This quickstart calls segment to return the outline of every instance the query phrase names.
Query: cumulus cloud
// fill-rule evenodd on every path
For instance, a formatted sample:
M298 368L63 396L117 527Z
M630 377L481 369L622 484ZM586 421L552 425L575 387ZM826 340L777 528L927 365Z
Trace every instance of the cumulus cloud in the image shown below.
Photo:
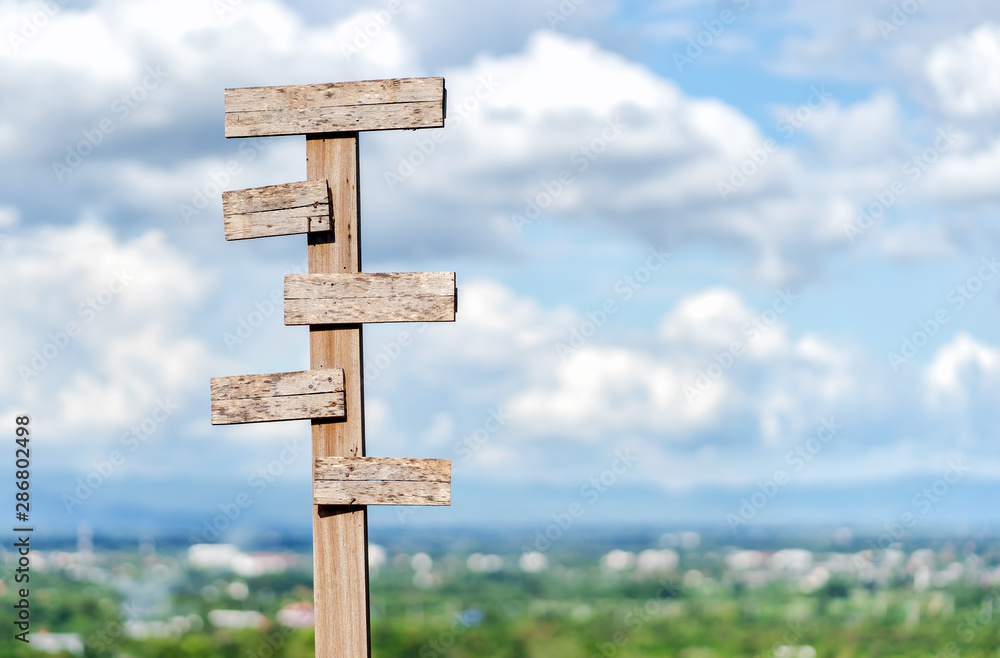
M872 237L873 249L893 259L911 261L948 256L956 256L959 252L952 237L940 224L923 224L912 222L905 222L886 227L876 235Z
M556 366L552 377L531 383L524 392L515 395L507 404L520 429L530 436L557 436L574 440L597 441L621 431L637 430L685 433L711 410L702 405L689 406L683 396L684 373L641 352L624 348L600 348L584 347Z
M542 30L532 35L522 52L498 57L479 57L471 66L448 73L453 125L442 144L434 147L424 135L393 143L396 153L382 157L394 163L382 172L390 190L404 189L422 210L414 219L432 230L421 235L401 223L388 225L381 238L407 244L410 251L430 249L422 242L448 242L448 236L468 231L446 219L459 210L490 236L477 238L480 244L507 245L536 221L555 219L574 225L605 223L628 230L656 245L708 239L724 247L735 247L748 254L762 278L778 280L794 277L816 265L813 255L842 243L841 225L849 213L851 187L831 186L829 180L848 184L853 177L845 171L839 179L808 175L792 147L783 147L757 164L767 139L750 119L722 101L687 97L675 83L594 43ZM374 200L380 212L391 216L391 196ZM733 173L747 162L752 170L747 177ZM723 183L731 186L730 193L719 193Z
M172 395L175 400L204 387L205 368L215 361L201 341L190 333L193 314L210 290L211 278L168 244L163 234L154 230L126 241L92 218L68 227L45 226L22 229L1 244L2 256L0 287L9 310L0 320L0 333L4 338L0 384L8 410L29 409L53 431L55 440L71 441L77 432L100 432L138 419L161 398Z
M961 332L939 349L924 374L929 402L936 407L966 407L974 397L986 397L986 393L995 392L1000 380L1000 350L976 340L966 332Z
M925 183L926 193L931 199L961 203L966 202L978 203L995 200L998 195L997 187L992 184L1000 173L1000 141L992 136L977 138L973 132L949 130L955 136L957 146L941 154L940 161L928 172Z
M954 452L954 442L941 443L940 436L954 437L957 418L968 448L990 460L989 438L995 423L967 420L988 416L1000 368L999 349L959 332L930 357L921 377L911 385L862 348L815 332L792 329L782 311L784 303L754 306L735 288L711 287L682 296L669 306L655 331L623 338L612 323L597 328L587 315L546 305L496 282L479 281L464 287L460 321L449 327L432 326L414 346L413 359L401 358L387 370L395 385L379 389L379 410L404 395L435 411L424 416L393 418L394 450L410 449L418 437L425 449L454 459L458 472L499 481L574 481L582 464L594 466L604 463L616 448L642 456L630 478L673 489L716 485L742 486L779 468L789 468L787 456L827 423L837 427L836 440L823 447L823 455L795 477L800 483L876 481L933 471ZM444 401L450 386L441 377L461 380L460 403ZM486 428L491 409L500 409L506 421L496 432ZM424 428L418 436L404 427Z
M516 4L519 41L447 67L450 115L445 130L365 137L365 208L381 219L369 229L383 255L409 257L487 253L504 258L519 253L527 221L559 221L571 226L601 224L625 229L655 245L707 241L745 257L761 280L782 281L812 274L844 246L843 225L886 176L861 163L881 162L898 150L899 103L887 92L844 108L834 104L816 113L804 130L826 154L818 167L799 144L783 144L762 163L753 162L766 142L765 132L744 114L721 100L690 97L674 82L592 40L537 28L544 18L536 8ZM211 187L241 187L301 179L301 141L291 138L261 144L253 165L221 137L221 89L228 87L428 74L427 12L443 3L410 6L393 15L366 10L328 20L311 20L275 0L249 0L222 14L195 0L181 2L101 0L85 10L62 9L19 50L0 54L12 67L0 94L0 139L13 140L3 151L47 169L80 162L66 173L7 180L10 197L20 203L34 187L34 200L26 212L62 216L67 189L122 223L121 204L151 220L181 222L179 207ZM16 31L32 4L12 1L0 17L0 27ZM65 33L85 33L94 46L73 57L79 46ZM230 163L247 172L214 183ZM32 92L31 111L14 99ZM150 67L163 78L147 89ZM216 215L215 194L206 194ZM59 87L59 96L42 92Z
M305 14L275 0L244 0L225 12L198 0L96 0L83 9L64 7L23 44L0 51L0 199L0 289L11 310L1 321L0 390L7 410L30 407L65 445L81 431L99 442L153 410L163 395L186 399L184 434L272 444L275 426L213 431L207 424L207 380L210 375L290 370L306 351L288 347L286 327L261 329L235 360L222 363L219 339L281 282L264 280L303 255L291 239L247 246L222 245L218 190L300 180L304 175L302 138L226 142L222 137L222 88L436 74L447 77L450 116L445 130L366 135L361 146L366 262L460 262L477 277L461 283L460 321L450 326L373 330L365 353L374 358L404 330L412 340L366 383L371 453L457 457L463 439L485 433L485 443L457 467L490 479L576 480L581 467L601 466L621 446L642 452L641 478L674 487L742 483L776 462L829 414L849 416L852 428L816 471L826 477L892 478L924 468L956 418L984 418L995 390L998 348L961 333L949 338L916 383L897 380L854 343L759 302L761 281L807 281L848 249L842 228L935 134L927 116L915 118L911 87L931 88L930 103L957 125L960 138L864 238L863 255L924 260L956 254L960 246L926 201L945 203L954 222L965 206L995 199L1000 147L987 127L996 111L996 24L971 25L952 7L928 5L888 40L876 28L883 8L858 1L822 7L797 0L776 9L755 6L715 49L722 59L738 44L744 62L777 55L760 68L816 78L826 71L874 90L864 98L836 98L813 112L792 140L752 117L754 102L696 97L650 64L639 63L597 20L613 3L591 0L554 32L537 3L416 0L391 17L364 9L328 18L323 8ZM548 288L546 262L571 234L587 244L561 280L581 279L612 250L645 242L690 257L692 276L649 286L660 307L631 309L575 345L589 317ZM37 4L16 0L0 4L0 34L19 34ZM677 42L703 19L673 17L647 32ZM907 72L913 85L879 85L882 69ZM765 24L795 26L771 42L751 29ZM60 183L51 167L74 154L81 160ZM17 367L30 367L36 351L45 366L24 385ZM706 2L663 3L661 9L709 12ZM81 326L65 349L58 346L70 320ZM966 435L989 436L990 426L969 423ZM795 76L783 79L784 90L810 87ZM199 210L186 224L180 205ZM209 449L204 464L223 458ZM121 270L135 278L122 287Z
M76 212L70 197L105 211L105 218L122 224L154 220L180 222L176 209L232 162L250 171L266 169L281 181L302 179L302 162L290 163L280 154L303 149L299 139L285 139L283 144L260 144L254 165L237 149L249 141L226 142L222 134L224 88L392 77L426 74L394 22L356 56L348 58L340 48L366 12L329 22L311 22L289 6L270 0L247 0L220 17L211 3L185 0L179 2L100 0L83 9L60 7L17 48L0 48L0 63L7 72L0 85L0 164L12 172L0 186L3 195L21 206L26 217L45 216L50 221L70 221ZM34 2L4 2L0 14L0 33L19 35L39 7ZM248 187L257 183L252 173L231 186ZM134 212L127 217L121 212L123 202Z
M778 443L829 409L835 409L853 396L852 354L809 334L793 340L773 308L762 314L752 311L734 290L714 289L684 297L664 318L658 342L645 349L586 344L552 361L551 375L538 378L508 403L521 429L531 435L591 441L622 433L642 433L659 436L668 441L699 441L706 431L732 424L735 419L756 418L759 442Z
M4 206L0 206L0 229L12 227L18 223L20 218L20 213L16 207Z
M939 103L946 112L961 117L980 117L994 115L1000 108L1000 24L983 24L970 32L936 45L927 57L926 71Z
M834 100L818 110L803 123L803 130L817 138L817 146L832 160L843 165L865 163L874 161L881 162L898 152L901 141L899 132L903 119L895 96L883 92L863 101L844 107Z
M905 5L897 2L874 3L863 0L846 0L835 5L818 6L805 0L793 1L769 7L754 6L758 26L779 22L792 27L786 32L778 33L771 42L758 42L758 57L767 59L766 66L790 75L806 76L824 75L840 79L887 82L893 76L919 74L929 45L951 38L956 33L971 30L984 21L997 21L1000 17L1000 8L973 0L955 0L947 5L924 2Z
M379 398L379 445L397 451L419 439L424 449L456 460L456 469L502 481L539 478L556 482L572 476L580 463L603 463L610 448L640 449L644 464L660 466L637 469L636 478L683 487L740 480L741 464L774 450L784 450L809 435L824 418L852 414L879 398L871 395L873 367L859 351L814 334L793 332L773 305L756 310L733 288L711 288L682 297L669 307L655 331L623 340L613 323L597 328L587 315L547 306L493 281L464 285L459 322L451 326L433 326L368 389ZM428 408L434 412L409 418L402 409L386 424L386 403L406 397L409 410ZM457 400L445 402L455 380L462 382ZM496 409L505 420L498 428L489 419ZM506 466L518 454L521 465L514 474ZM565 458L569 448L575 456L569 464ZM405 427L427 428L418 433Z

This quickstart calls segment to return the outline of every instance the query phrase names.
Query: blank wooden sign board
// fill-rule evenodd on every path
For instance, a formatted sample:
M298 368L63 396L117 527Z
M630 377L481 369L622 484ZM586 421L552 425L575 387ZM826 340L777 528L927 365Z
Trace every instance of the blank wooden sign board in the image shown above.
M445 125L445 91L443 78L417 78L293 86L229 89L225 93L225 133L227 137L307 135L307 181L222 193L226 240L300 234L307 235L309 274L285 277L285 325L310 325L310 371L214 378L211 383L213 425L312 419L313 471L314 586L317 658L360 658L370 656L367 538L367 505L450 505L451 460L431 459L386 459L365 456L361 324L373 322L454 321L458 305L454 273L361 273L358 141L359 131L434 128Z

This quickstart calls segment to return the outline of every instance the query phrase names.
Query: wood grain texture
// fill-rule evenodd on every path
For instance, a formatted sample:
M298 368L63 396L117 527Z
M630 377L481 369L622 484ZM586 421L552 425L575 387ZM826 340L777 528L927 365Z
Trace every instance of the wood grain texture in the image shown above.
M227 89L225 93L225 137L246 137L276 135L338 133L345 132L443 127L445 115L444 78L410 78L308 85Z
M361 458L323 458L315 460L314 473L314 502L318 504L351 505L450 505L451 460L433 459L402 459L365 457Z
M320 658L370 658L367 517L367 507L314 505L313 524L314 548L314 605L316 624L315 657ZM358 138L357 133L332 137L306 136L307 179L329 181L332 212L336 219L333 232L308 234L309 273L357 273L361 268L358 161ZM313 458L334 456L359 457L365 454L363 377L362 372L362 333L360 325L310 327L310 367L314 369L337 367L344 371L348 416L341 422L313 420L312 428Z
M285 298L305 298L338 300L350 298L389 298L401 296L439 296L454 299L455 279L455 272L423 272L419 273L367 273L345 274L305 274L285 276Z
M225 226L225 236L227 240L236 240L323 231L329 231L332 227L332 219L327 182L322 180L287 184L227 192L223 192L223 206Z
M354 323L439 321L450 322L455 320L457 297L454 273L390 273L285 275L285 325L343 324Z
M357 458L328 457L314 459L314 479L321 480L362 481L384 481L451 482L451 461L447 459L422 459L365 457Z
M225 112L247 112L311 106L320 107L332 106L373 105L389 103L423 102L441 100L444 92L444 79L440 77L406 78L298 85L239 88L225 90Z
M450 483L436 482L392 481L350 481L316 480L314 484L314 503L343 506L393 505L400 506L449 506L451 502Z
M239 424L323 418L344 418L345 412L344 392L339 393L289 396L267 398L226 400L213 400L211 417L213 425Z
M260 375L249 375L215 378L211 379L211 393L212 403L211 422L218 425L320 418L343 418L345 414L345 400L343 372L340 368Z
M251 398L339 392L344 391L344 379L343 370L338 368L258 375L246 375L212 378L211 383L211 393L213 399Z
M321 204L329 206L328 182L325 180L307 181L276 185L232 191L222 193L224 214L248 214Z

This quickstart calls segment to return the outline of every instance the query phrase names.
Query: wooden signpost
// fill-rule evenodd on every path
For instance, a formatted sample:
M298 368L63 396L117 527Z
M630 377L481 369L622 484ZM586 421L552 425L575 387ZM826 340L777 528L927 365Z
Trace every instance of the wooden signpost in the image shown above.
M360 131L435 128L445 125L444 78L420 78L225 90L225 133L227 137L306 135L307 181L223 193L226 240L307 234L309 274L285 276L285 325L310 325L310 371L215 378L211 382L212 424L225 424L312 419L314 595L317 658L360 658L370 656L367 532L367 505L450 505L451 460L433 459L385 459L365 456L362 322L454 321L458 302L454 273L361 273L358 137Z

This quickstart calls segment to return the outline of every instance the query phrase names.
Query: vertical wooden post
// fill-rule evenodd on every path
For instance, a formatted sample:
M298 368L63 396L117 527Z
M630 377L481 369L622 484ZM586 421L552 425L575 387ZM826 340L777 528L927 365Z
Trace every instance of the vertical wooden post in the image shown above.
M316 625L316 658L366 658L370 656L370 640L367 508L314 505L313 523L314 551L314 602ZM308 251L309 273L356 273L361 271L358 137L356 133L307 135L307 179L312 180L328 179L334 231L309 234ZM360 457L365 455L362 330L360 325L315 326L310 327L310 369L343 368L346 397L346 420L312 420L313 458L336 456Z
M312 418L314 571L315 655L319 658L371 658L368 577L367 504L450 505L450 460L374 459L365 457L362 322L455 321L455 273L397 273L375 277L353 276L361 273L358 138L360 131L436 128L444 126L446 93L443 78L410 78L307 85L226 89L226 137L251 137L305 134L307 139L307 181L224 193L225 239L232 240L307 233L309 274L286 278L285 324L310 324L310 371L212 378L212 423L224 424ZM358 291L359 282L369 299L377 300L377 313L366 312L356 303L344 303L346 288Z

